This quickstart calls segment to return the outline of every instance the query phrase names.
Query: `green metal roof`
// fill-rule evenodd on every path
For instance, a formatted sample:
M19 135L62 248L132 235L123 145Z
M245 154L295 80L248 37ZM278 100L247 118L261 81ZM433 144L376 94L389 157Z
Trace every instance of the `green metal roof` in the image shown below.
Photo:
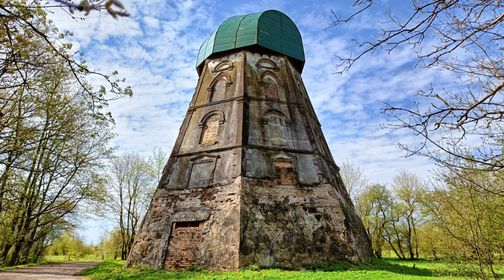
M215 53L236 49L244 47L257 45L274 51L287 56L295 60L298 67L302 70L305 60L302 39L299 30L291 19L286 15L281 12L274 10L268 10L263 12L231 17L226 20L212 33L208 39L204 41L200 48L197 59L196 67L199 68L208 57Z

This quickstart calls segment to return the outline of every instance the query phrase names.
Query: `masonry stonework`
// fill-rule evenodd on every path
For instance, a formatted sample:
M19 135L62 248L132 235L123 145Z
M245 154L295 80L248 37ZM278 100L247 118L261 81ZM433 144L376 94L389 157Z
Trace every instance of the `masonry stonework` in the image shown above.
M128 265L144 263L157 268L187 268L193 266L201 266L217 270L232 270L252 264L269 265L289 265L346 259L354 261L367 260L370 256L368 239L341 180L312 107L307 97L299 74L285 56L240 51L208 60L204 67L193 99L161 181L137 236L128 259ZM222 61L234 66L226 70L232 82L226 89L229 98L209 103L208 95L214 92L207 89L217 74L213 71ZM260 75L263 70L256 64L262 58L275 65L278 88L264 87ZM207 115L212 113L217 117L209 118L215 125L199 124ZM264 92L265 88L278 93L278 97Z
M274 265L295 266L311 263L344 260L359 262L371 258L370 242L345 188L301 79L300 68L287 56L262 48L242 48L212 55L201 64L198 84L159 185L137 235L126 265L145 264L155 268L180 269L198 266L214 270L235 270L253 264L268 266Z

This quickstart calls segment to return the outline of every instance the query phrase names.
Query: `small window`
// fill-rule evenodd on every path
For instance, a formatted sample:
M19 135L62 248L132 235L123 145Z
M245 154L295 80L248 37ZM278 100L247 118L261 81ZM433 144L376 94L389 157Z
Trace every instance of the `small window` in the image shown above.
M293 186L297 185L297 175L295 171L293 163L288 161L276 161L274 164L275 169L277 177L277 184L280 185L286 185Z
M200 223L201 222L176 222L175 224L175 228L182 228L195 227L199 227Z
M218 141L218 136L220 120L208 120L204 125L203 127L201 139L200 143L206 145L212 145L217 143Z
M262 80L262 86L264 94L267 99L279 100L278 90L278 86L276 80L270 75L265 75Z

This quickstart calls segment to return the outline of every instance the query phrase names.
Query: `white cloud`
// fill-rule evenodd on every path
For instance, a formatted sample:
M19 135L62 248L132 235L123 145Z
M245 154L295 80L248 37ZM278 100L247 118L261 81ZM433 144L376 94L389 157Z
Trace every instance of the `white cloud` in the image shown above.
M398 148L399 143L414 145L419 140L406 131L392 131L382 128L387 121L382 111L385 106L384 102L402 105L412 100L419 89L427 87L432 83L446 83L454 78L447 73L416 66L417 59L415 50L410 48L399 48L390 54L383 50L366 56L359 61L348 71L341 75L335 74L337 61L336 55L347 56L358 51L349 39L347 33L340 35L314 28L304 36L306 64L303 74L304 81L322 126L325 135L337 164L349 160L359 165L371 181L388 184L401 171L409 171L421 176L429 176L429 170L434 167L433 163L425 158L415 157L405 158L406 152ZM306 20L305 24L317 24L316 21Z
M275 8L284 10L301 28L306 56L306 65L302 76L337 164L349 160L359 165L373 182L388 183L403 169L425 177L433 164L423 158L404 158L405 153L397 148L398 141L414 143L415 139L402 132L388 133L379 126L386 121L380 112L384 101L399 102L409 100L416 91L432 82L444 81L451 77L434 71L414 67L415 53L409 49L399 49L389 56L386 52L378 52L363 59L351 70L342 75L336 75L336 55L345 56L355 51L349 38L356 30L323 30L327 25L332 4L321 4L315 8L311 0L292 8L291 2L281 1L273 4L268 1L231 5L205 0L193 1L136 1L123 1L132 17L115 20L105 13L91 13L82 23L72 20L62 12L57 12L52 16L58 26L73 32L74 48L85 50L87 61L102 72L119 71L121 77L125 77L134 90L134 96L112 102L110 108L116 121L117 140L113 143L119 148L119 152L134 151L147 154L157 147L170 152L197 82L197 75L194 64L200 45L220 22L229 16ZM100 235L96 230L84 234L87 238L96 242ZM369 22L359 22L360 29L370 29Z
M117 70L133 88L134 96L130 98L124 98L111 102L110 109L116 121L117 138L113 141L119 152L135 151L144 154L150 154L154 148L160 148L169 153L176 138L197 80L194 62L200 44L206 37L212 28L207 8L213 5L208 1L148 1L140 2L130 0L123 2L132 16L115 20L106 13L93 12L82 21L71 20L63 10L57 10L51 16L57 26L74 33L70 39L74 44L74 50L83 50L86 54L86 59L91 67L105 73ZM80 230L87 240L96 243L105 229L94 224L100 222L92 221Z

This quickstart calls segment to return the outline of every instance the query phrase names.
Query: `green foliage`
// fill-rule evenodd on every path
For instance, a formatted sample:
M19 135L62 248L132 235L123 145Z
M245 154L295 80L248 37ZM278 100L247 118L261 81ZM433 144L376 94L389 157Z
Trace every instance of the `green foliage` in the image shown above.
M390 208L388 222L385 228L383 237L391 248L400 259L415 259L419 258L419 240L417 232L417 228L422 224L421 207L421 199L422 195L425 191L423 184L417 176L411 173L406 172L402 172L394 177L392 185L393 191L393 202Z
M71 51L72 45L64 39L72 34L68 32L60 32L53 22L47 19L47 14L50 6L44 1L16 0L0 0L0 9L2 13L2 23L0 27L0 64L4 67L0 73L1 88L12 88L25 86L31 73L39 71L56 64L63 65L69 69L75 79L75 85L79 90L82 96L92 103L97 102L102 102L124 96L131 96L132 89L124 84L124 79L118 78L115 70L110 76L90 69L81 58L81 52L76 55ZM95 89L86 81L89 76L97 77L94 83L101 83L110 96L105 97L103 92Z
M258 271L262 268L258 265L256 264L252 264L242 269L242 271Z
M148 207L156 185L158 182L157 178L159 170L153 165L153 161L146 159L136 153L129 153L114 157L111 162L110 173L106 195L103 200L98 206L106 211L107 215L112 215L116 218L118 222L117 226L120 234L121 246L120 255L121 259L125 260L133 243L135 234L138 230L139 224Z
M92 246L86 245L82 239L72 231L67 231L60 237L53 241L53 243L48 247L47 251L46 256L62 256L64 261L80 260L86 256L94 253L94 249Z
M118 230L113 230L109 235L103 236L100 242L96 247L95 254L99 260L112 259L116 259L120 257L121 249L121 232Z
M0 28L0 64L4 66L0 72L0 97L2 110L0 128L0 236L0 265L13 265L39 261L47 246L59 237L60 232L72 226L66 216L75 212L78 206L100 195L103 179L100 174L103 162L111 153L108 143L112 138L113 120L106 110L108 99L100 95L86 80L91 75L100 74L89 71L83 63L76 60L70 51L71 45L58 40L65 39L46 17L46 13L38 1L13 0L9 1L0 0L2 24ZM108 82L108 93L114 92L115 97L122 96L123 90L117 83L106 78Z
M496 278L495 262L503 257L504 239L502 232L504 222L503 171L490 172L467 168L461 169L440 169L436 178L431 183L430 190L415 175L403 172L394 178L391 192L386 186L377 184L368 186L357 196L356 207L371 240L375 255L380 258L386 250L392 251L399 259L416 259L420 257L449 260L467 264L456 267L466 275L482 277L483 279Z
M476 170L459 170L455 173L454 169L445 171L438 176L443 185L437 187L425 195L423 199L426 214L429 215L431 224L438 228L439 237L444 241L440 244L431 244L432 248L446 257L461 260L476 260L479 264L472 269L482 278L492 277L497 278L494 266L497 257L503 255L504 241L502 230L504 226L504 198L502 194L503 187L502 182L502 171L494 172L484 172Z
M336 263L314 264L309 270L293 271L289 271L278 269L260 269L255 265L250 266L238 272L185 271L186 272L156 270L143 267L124 268L124 261L107 261L93 268L83 271L82 275L86 276L93 280L108 279L112 280L116 279L131 280L140 279L144 280L169 279L278 279L385 279L389 280L410 279L465 279L472 274L463 270L462 266L456 263L427 261L423 260L411 261L387 260L374 260L371 262L360 266L346 262L340 263Z
M379 258L381 257L383 247L385 242L383 238L386 226L388 225L391 214L390 213L393 206L393 198L391 192L387 189L385 185L375 184L369 186L363 191L359 195L356 202L357 210L360 215L364 225L371 240L374 254Z

